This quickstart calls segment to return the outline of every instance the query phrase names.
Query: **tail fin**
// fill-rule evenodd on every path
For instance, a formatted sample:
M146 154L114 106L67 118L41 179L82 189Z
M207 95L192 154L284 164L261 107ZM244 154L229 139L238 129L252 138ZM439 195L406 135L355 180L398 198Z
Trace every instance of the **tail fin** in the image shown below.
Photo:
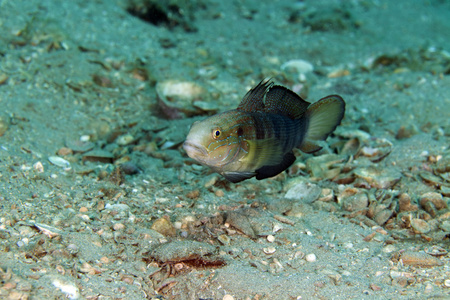
M313 153L323 148L315 142L325 140L335 129L340 123L344 116L345 108L345 102L339 95L330 95L310 105L305 114L307 127L305 136L299 148L304 152L309 153Z

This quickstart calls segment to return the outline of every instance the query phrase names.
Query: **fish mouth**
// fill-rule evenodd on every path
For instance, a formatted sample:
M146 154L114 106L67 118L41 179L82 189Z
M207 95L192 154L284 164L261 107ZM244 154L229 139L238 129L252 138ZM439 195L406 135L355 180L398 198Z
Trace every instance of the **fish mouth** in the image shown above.
M188 155L190 157L194 159L198 159L202 157L206 157L208 154L206 148L200 145L193 143L189 141L185 141L183 144L183 147L186 152Z

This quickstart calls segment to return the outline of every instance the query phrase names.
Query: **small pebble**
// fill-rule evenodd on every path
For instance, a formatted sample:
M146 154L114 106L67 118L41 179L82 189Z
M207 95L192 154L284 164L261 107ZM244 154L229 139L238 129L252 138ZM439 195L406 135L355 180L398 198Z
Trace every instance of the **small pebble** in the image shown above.
M120 167L123 172L128 175L134 175L140 173L141 171L137 165L135 163L131 162L126 162L122 164L121 163Z
M433 291L433 287L432 285L428 283L425 287L424 293L431 293Z
M85 207L81 207L79 210L79 212L84 213L85 213L89 210Z
M162 217L155 221L151 227L154 230L165 236L167 236L172 237L176 235L176 229L172 223L168 218Z
M279 231L280 230L284 228L279 224L277 223L273 225L273 229L272 230L274 233Z
M177 221L173 223L174 227L177 229L182 229L183 223L179 221Z
M200 191L198 190L195 190L188 192L186 195L187 198L192 199L197 199L200 195Z
M275 248L271 246L271 247L264 248L263 250L265 254L272 254L276 252L276 249Z
M388 209L383 209L385 210L382 210L375 215L374 220L378 225L382 225L385 224L392 215L393 213L392 211Z
M308 254L305 256L305 260L309 262L315 262L316 260L317 259L315 254L311 253L312 254Z
M135 140L134 136L133 136L130 134L124 134L126 135L122 135L117 138L116 141L117 144L123 146L127 145L131 143Z
M414 204L411 204L411 200L410 196L406 193L402 193L399 197L399 212L410 211L416 211L418 210L418 206Z
M446 220L444 221L443 221L439 224L439 228L440 228L445 231L448 232L450 232L450 221Z
M337 70L332 71L326 75L328 76L326 77L331 78L335 78L347 76L351 74L349 70L345 69L339 69Z
M413 126L400 126L395 137L398 140L406 139L411 137L417 133L417 129Z
M223 299L224 300L234 300L234 297L231 295L228 294L224 296Z
M60 156L65 156L73 154L73 153L72 149L71 149L67 147L63 147L59 149L57 153Z
M364 209L368 206L369 200L367 194L358 190L354 188L348 188L338 195L338 203L341 203L343 208L348 211L359 211Z
M390 244L386 246L381 250L385 253L391 253L397 250L396 246L392 245L394 244Z
M8 129L8 123L9 123L6 119L6 117L0 116L0 136L3 136L4 134Z
M2 72L0 72L0 85L2 85L6 83L9 78L10 77L6 74Z
M223 197L224 195L224 191L220 189L218 189L215 193L216 196L219 197Z
M267 239L270 243L273 243L275 241L275 237L273 235L269 235L268 234Z
M11 290L15 288L16 288L17 284L18 283L12 282L6 282L2 287L2 289L7 290Z
M113 229L116 231L119 231L124 229L125 227L125 225L121 223L116 223L113 225Z
M33 167L38 173L42 173L44 172L44 168L43 164L40 161L36 162L33 166Z
M110 259L108 257L104 256L100 258L100 261L105 264L106 264L110 263Z
M225 245L229 245L231 240L227 235L223 234L218 236L218 240L223 244Z
M79 290L77 286L73 283L65 279L58 279L53 280L52 283L54 287L58 288L61 292L65 294L67 299L78 299L80 295L79 294Z
M381 287L373 283L371 285L370 283L370 288L374 291L380 291L381 289Z

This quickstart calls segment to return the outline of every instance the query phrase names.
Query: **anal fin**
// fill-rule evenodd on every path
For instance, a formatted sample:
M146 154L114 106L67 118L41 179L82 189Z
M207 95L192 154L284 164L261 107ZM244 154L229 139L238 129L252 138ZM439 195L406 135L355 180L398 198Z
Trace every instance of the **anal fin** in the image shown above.
M275 176L282 172L292 165L296 159L295 154L294 156L293 152L289 152L285 154L281 163L276 165L272 165L264 166L256 170L256 179L259 180Z
M237 183L255 176L257 174L254 172L225 172L220 174L227 179L229 181L233 183Z

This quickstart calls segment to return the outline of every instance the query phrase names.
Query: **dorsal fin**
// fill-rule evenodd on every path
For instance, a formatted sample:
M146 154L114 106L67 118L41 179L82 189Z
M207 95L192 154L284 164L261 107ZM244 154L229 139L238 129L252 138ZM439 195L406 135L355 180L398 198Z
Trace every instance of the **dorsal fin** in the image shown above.
M247 92L247 93L243 98L237 109L248 112L264 111L264 96L267 92L273 85L273 82L269 79L264 79L256 86Z
M294 92L282 86L277 85L270 88L265 97L265 107L264 111L270 113L278 114L286 116L292 119L297 119L301 117L306 111L310 103L304 100Z

